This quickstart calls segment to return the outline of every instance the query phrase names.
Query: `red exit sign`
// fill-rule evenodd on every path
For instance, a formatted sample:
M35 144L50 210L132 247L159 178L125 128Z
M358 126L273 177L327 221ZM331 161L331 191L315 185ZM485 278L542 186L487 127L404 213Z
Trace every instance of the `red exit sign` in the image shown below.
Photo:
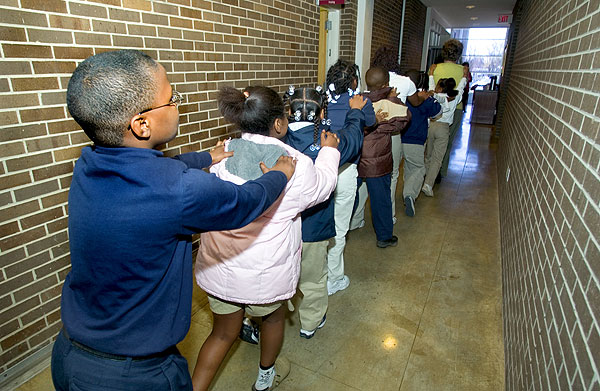
M345 0L319 0L319 4L320 6L331 5L335 5L342 4L342 6L345 2Z
M498 23L511 23L512 21L512 14L502 14L498 16Z

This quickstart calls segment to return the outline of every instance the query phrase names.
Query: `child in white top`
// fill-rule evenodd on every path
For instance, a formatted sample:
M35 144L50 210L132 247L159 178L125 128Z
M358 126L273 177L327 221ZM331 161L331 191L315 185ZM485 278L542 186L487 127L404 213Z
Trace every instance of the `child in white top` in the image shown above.
M425 154L425 158L426 174L422 190L425 195L432 197L435 180L439 172L448 143L450 125L452 124L455 110L457 105L461 102L464 88L466 84L466 75L469 68L464 68L463 77L455 90L455 82L453 78L443 78L435 85L433 73L437 64L433 64L429 70L429 93L439 102L442 107L442 115L430 121Z

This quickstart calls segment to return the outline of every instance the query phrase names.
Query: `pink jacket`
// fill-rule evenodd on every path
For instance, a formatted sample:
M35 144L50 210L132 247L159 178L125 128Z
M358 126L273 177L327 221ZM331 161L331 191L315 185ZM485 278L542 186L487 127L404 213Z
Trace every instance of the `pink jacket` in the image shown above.
M340 155L338 149L327 147L322 148L314 164L310 158L275 138L255 134L243 133L242 138L260 144L275 144L285 149L289 155L297 159L295 172L286 187L283 194L264 214L248 225L237 230L209 232L201 234L201 242L195 266L195 274L198 285L209 294L227 301L249 304L264 304L291 298L295 293L300 271L301 249L301 223L300 212L327 199L336 186L338 167ZM225 160L211 167L210 171L222 179L239 184L244 183L243 179L226 171ZM228 141L225 145L227 151Z

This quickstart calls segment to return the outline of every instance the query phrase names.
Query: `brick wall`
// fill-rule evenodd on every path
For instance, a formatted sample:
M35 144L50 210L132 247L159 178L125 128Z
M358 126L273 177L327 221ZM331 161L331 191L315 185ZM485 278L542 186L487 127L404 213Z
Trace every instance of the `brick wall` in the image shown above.
M504 322L507 390L600 390L600 89L600 4L598 0L570 1L519 0L515 9L522 13L515 20L520 23L509 80L498 158L504 294Z
M379 48L385 46L394 50L397 54L399 46L402 15L402 1L390 0L376 0L374 3L372 32L371 53L371 60L373 59L376 52Z
M340 35L339 58L342 59L353 62L355 61L356 48L357 14L358 10L356 1L347 1L341 10L340 21Z
M221 85L247 86L251 83L272 86L281 92L291 83L298 85L316 85L317 77L319 11L313 0L280 1L276 0L94 0L0 0L0 7L0 176L0 374L51 342L61 326L59 309L61 286L70 266L67 230L67 198L73 165L81 150L89 141L68 114L65 103L65 91L70 75L79 62L91 55L116 48L135 48L145 51L163 65L174 88L186 95L187 103L180 108L180 129L176 138L162 148L168 155L205 149L234 131L220 119L215 100L216 92Z
M412 69L421 70L421 65L422 53L424 42L425 27L427 12L427 7L418 0L406 0L404 26L402 42L402 49L400 63L400 67L403 72Z

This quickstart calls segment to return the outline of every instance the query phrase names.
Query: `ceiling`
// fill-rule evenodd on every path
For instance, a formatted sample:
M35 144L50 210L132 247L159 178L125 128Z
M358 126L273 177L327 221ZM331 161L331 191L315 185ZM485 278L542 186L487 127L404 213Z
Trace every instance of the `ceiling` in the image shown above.
M432 8L432 15L446 28L462 28L485 27L507 27L509 23L498 23L499 15L511 14L517 0L420 0L425 5ZM467 6L476 6L469 9ZM471 18L477 18L475 21Z

